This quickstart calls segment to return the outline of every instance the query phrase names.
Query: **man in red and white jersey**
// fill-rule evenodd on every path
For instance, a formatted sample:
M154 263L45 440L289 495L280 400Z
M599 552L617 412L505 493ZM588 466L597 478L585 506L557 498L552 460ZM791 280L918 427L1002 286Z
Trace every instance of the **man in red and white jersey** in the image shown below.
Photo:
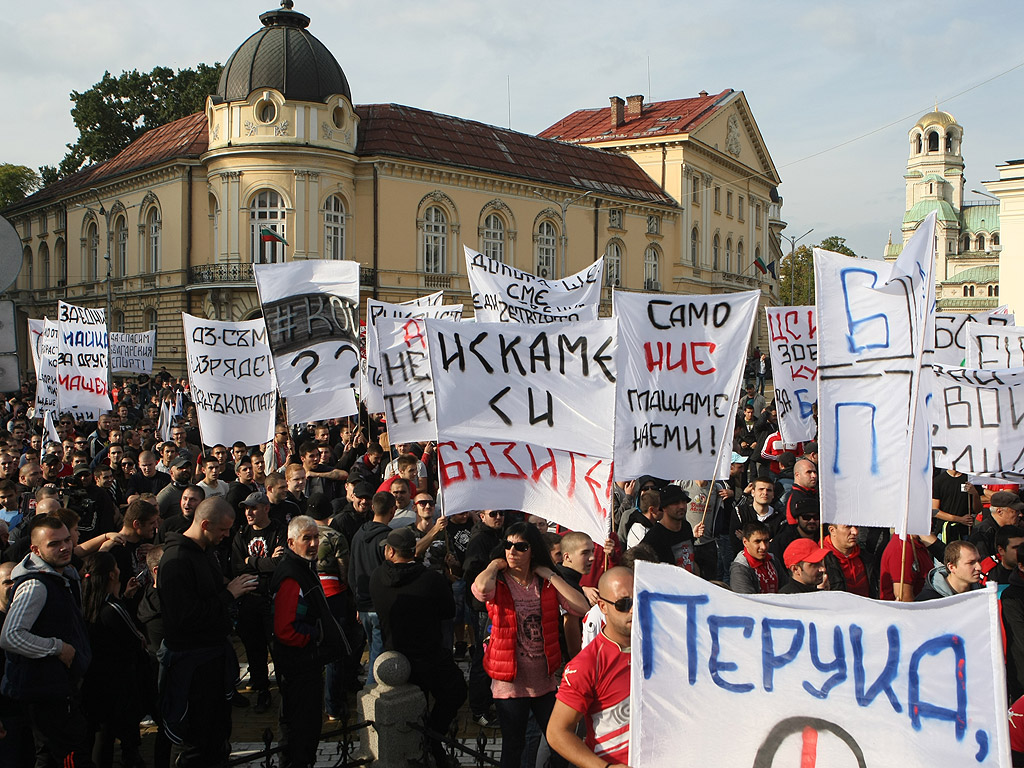
M633 601L633 572L623 567L615 567L604 573L598 583L598 600L605 619L605 627L595 640L587 645L565 668L546 733L549 746L572 764L582 768L612 766L628 766L630 670L630 641ZM576 728L581 719L586 719L586 738L581 740L576 734Z

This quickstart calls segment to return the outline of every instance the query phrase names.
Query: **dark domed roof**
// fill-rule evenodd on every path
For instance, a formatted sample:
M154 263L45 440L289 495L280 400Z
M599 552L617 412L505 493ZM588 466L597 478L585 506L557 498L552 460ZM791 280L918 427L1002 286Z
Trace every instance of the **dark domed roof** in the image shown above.
M351 100L351 93L346 76L335 58L323 44L306 30L310 18L293 10L291 0L283 0L281 9L265 12L259 18L265 27L249 37L230 57L224 67L216 94L213 98L215 102L246 100L253 89L270 88L278 90L289 100L326 102L331 95L340 94Z

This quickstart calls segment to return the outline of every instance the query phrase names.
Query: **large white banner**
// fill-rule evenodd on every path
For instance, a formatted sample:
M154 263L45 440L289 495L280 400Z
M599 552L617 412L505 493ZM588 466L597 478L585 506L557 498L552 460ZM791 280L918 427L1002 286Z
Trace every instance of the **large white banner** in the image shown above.
M380 369L389 443L393 444L422 441L436 441L437 435L435 401L430 366L425 320L418 318L401 319L390 318L378 320L377 329ZM461 317L462 305L453 305L452 309L458 310L454 317Z
M357 384L360 364L359 327L359 263L354 261L309 260L279 264L254 264L254 273L263 311L278 384L283 397L301 399L307 395L323 394L353 387ZM314 417L321 419L344 416L354 412L339 413L332 410L317 411ZM318 404L334 402L336 398L313 398ZM340 399L336 402L354 403L354 399Z
M967 340L966 360L965 367L986 369L993 368L1009 368L1024 367L1024 327L1010 325L999 327L994 324L968 323L964 326Z
M967 328L968 324L981 324L985 326L1012 326L1014 322L1014 314L1003 311L970 313L936 312L935 317L934 350L926 350L925 357L926 362L950 366L982 367L966 363L968 337Z
M812 440L818 431L812 408L817 401L817 324L813 305L788 307L766 307L772 375L780 430L784 441L790 443Z
M615 419L615 478L628 481L644 474L673 479L712 479L718 458L725 451L722 466L728 467L734 420L748 342L754 326L760 291L708 296L694 296L614 292L614 312L619 325L618 372Z
M369 413L378 413L386 410L382 389L382 381L380 357L380 347L377 337L377 323L388 319L437 318L455 320L462 320L462 305L442 306L439 300L443 294L440 292L399 304L388 303L373 299L368 299L366 313L364 374L361 385L361 397Z
M110 368L113 373L143 374L150 374L152 370L155 351L156 333L153 329L143 333L123 333L113 332L109 333L110 359Z
M227 445L239 440L251 446L272 441L276 414L276 397L273 361L268 339L268 332L263 319L234 322L216 321L182 314L191 395L198 412L200 430L204 444L211 446L220 443Z
M923 221L895 264L855 258L815 248L814 257L818 330L819 428L819 492L824 520L856 525L907 528L911 534L929 534L931 522L931 469L927 403L930 379L921 375L925 349L934 336L933 236L935 221L934 214Z
M630 705L630 765L637 768L695 765L765 768L784 767L919 768L978 765L1005 768L1011 766L1003 659L995 584L988 589L921 603L878 602L840 591L790 595L737 595L672 566L638 561L635 570Z
M81 307L60 301L58 307L58 352L57 365L58 399L61 412L69 412L87 420L96 420L100 414L112 410L108 387L108 337L104 310Z
M967 369L956 367L934 366L934 391L930 410L933 427L932 448L935 465L941 468L952 468L970 475L983 475L1006 478L1020 483L1024 478L1024 367L1009 369Z
M467 270L477 322L509 322L529 325L597 319L604 272L604 256L574 275L557 280L545 275L539 276L519 270L464 246Z
M579 452L554 450L512 440L482 440L468 442L441 441L437 444L439 475L446 516L477 509L517 509L540 516L572 530L587 533L595 541L601 543L607 538L612 494L612 466L610 460L586 456Z
M615 395L616 322L610 319L553 324L542 326L501 323L465 323L428 319L426 324L437 415L437 439L470 444L481 439L510 440L602 457L611 457Z
M55 414L59 413L59 403L57 363L59 352L59 330L56 323L48 319L28 319L30 346L34 369L36 373L35 413L37 418L42 418L46 413Z

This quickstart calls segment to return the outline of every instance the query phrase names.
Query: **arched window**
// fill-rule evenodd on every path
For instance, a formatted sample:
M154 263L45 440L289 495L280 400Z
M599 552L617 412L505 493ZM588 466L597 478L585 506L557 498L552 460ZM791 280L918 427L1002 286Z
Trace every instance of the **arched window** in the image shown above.
M158 327L158 314L156 309L150 308L144 311L144 322L145 330L149 330L156 331Z
M116 310L112 312L111 325L111 330L117 333L125 333L125 314L121 311Z
M963 234L961 241L961 253L965 253L970 251L970 234Z
M649 245L645 251L644 264L644 286L646 290L660 290L660 255L656 245Z
M324 215L324 251L323 258L342 261L345 257L345 214L344 203L338 195L330 195L325 202L323 211Z
M697 227L693 227L691 231L690 241L691 259L691 263L696 266L699 266L699 233Z
M620 287L622 284L622 266L623 254L621 245L617 241L613 241L608 244L606 251L605 267L606 273L606 284L613 287Z
M55 245L56 268L57 270L56 275L59 287L67 285L67 266L66 243L64 239L58 239Z
M287 233L286 228L286 211L283 199L275 190L263 189L256 193L250 202L250 235L252 262L259 264L284 262Z
M41 270L41 286L44 290L52 287L51 278L51 268L49 247L45 241L40 245L38 253Z
M83 275L86 281L93 281L97 279L98 271L98 250L99 246L98 229L97 225L95 221L90 221L86 229L85 255L83 269Z
M221 213L219 201L212 193L209 197L209 208L212 233L211 246L214 261L218 263L221 259L221 248L219 236L220 226L220 217Z
M126 216L119 216L115 223L115 241L116 253L113 268L115 277L123 277L127 275L128 230Z
M33 282L34 278L33 271L33 255L30 247L26 246L23 252L23 264L22 271L24 283L24 287L29 290L33 290Z
M947 134L945 138L945 152L953 152L953 138L952 134Z
M549 220L544 220L539 225L535 236L536 250L536 274L543 278L554 278L556 274L557 240L557 230L553 222Z
M986 244L986 239L984 234L979 234L977 237L977 251L984 251Z
M150 208L146 216L146 250L141 272L155 273L160 271L161 247L161 221L159 209L155 206Z
M987 292L989 297L991 297L995 296L995 286L991 285L990 284L987 288Z
M481 235L481 251L484 255L504 263L505 226L501 216L491 212L485 219Z
M994 295L995 297L999 297L999 286L995 284L994 289Z
M922 151L922 134L917 134L915 138L915 153L919 155Z
M745 274L744 253L744 249L742 239L737 244L737 271L740 275Z
M424 213L423 236L423 263L425 273L442 274L447 271L447 247L448 219L443 209L438 206L429 206Z
M732 264L732 258L733 242L731 238L727 238L725 250L725 272L731 272Z
M720 236L716 233L713 238L712 259L712 269L717 271L719 267Z
M973 285L964 285L963 290L963 297L975 297L975 289Z
M928 136L928 152L935 152L939 151L939 135L936 131L932 131Z
M999 236L999 232L994 232L991 237L991 245L994 247L1000 244Z

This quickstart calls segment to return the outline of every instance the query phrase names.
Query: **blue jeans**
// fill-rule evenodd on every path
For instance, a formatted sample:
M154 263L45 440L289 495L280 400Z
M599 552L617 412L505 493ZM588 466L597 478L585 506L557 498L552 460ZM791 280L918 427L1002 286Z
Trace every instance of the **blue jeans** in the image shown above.
M369 656L367 678L366 682L368 687L374 685L375 681L373 673L373 667L377 657L381 654L383 642L378 615L376 612L359 611L359 614L367 639L369 646Z

